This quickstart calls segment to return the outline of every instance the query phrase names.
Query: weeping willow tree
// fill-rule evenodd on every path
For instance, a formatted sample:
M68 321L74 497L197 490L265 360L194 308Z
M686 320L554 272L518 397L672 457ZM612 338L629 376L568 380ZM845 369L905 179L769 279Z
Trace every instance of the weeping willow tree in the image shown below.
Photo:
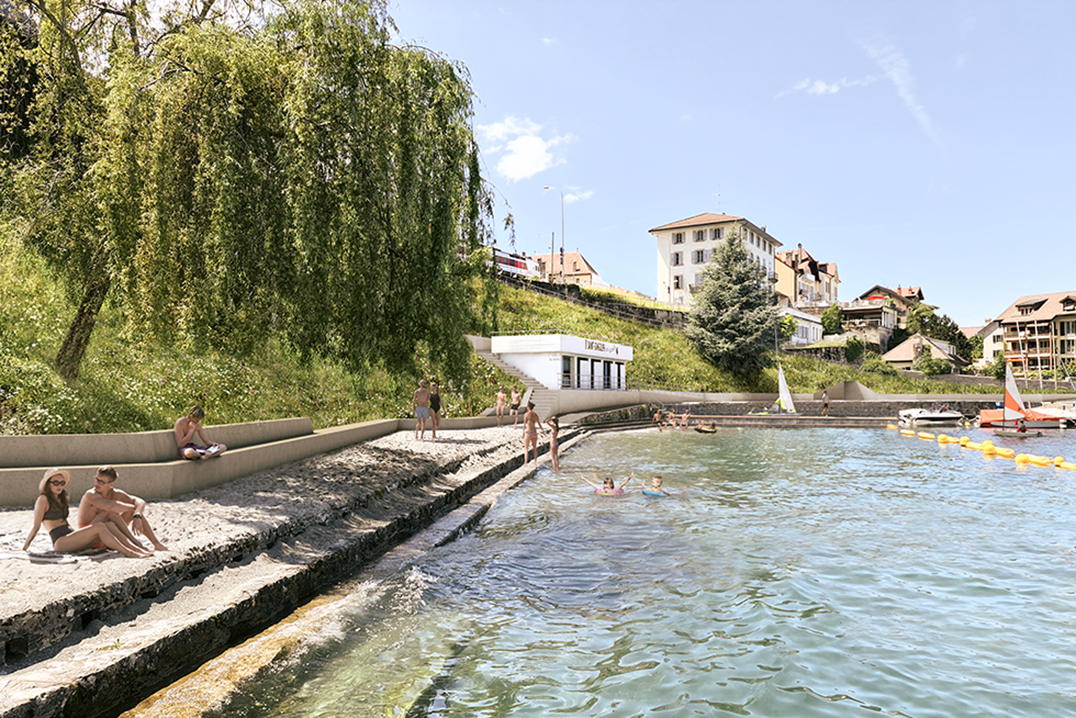
M103 299L113 287L133 333L163 342L247 352L275 335L305 356L330 356L358 369L385 363L407 370L418 352L440 364L449 375L462 376L469 350L462 334L485 319L475 303L486 262L492 212L471 129L471 89L464 68L425 50L391 45L392 22L381 4L348 0L302 1L277 5L274 12L250 16L251 3L192 2L187 12L152 16L142 2L109 5L45 0L20 4L38 20L44 49L64 46L47 38L66 35L79 60L45 78L40 97L48 99L61 75L76 85L82 106L68 106L77 132L57 131L46 100L35 105L35 128L49 128L67 144L47 143L48 133L37 131L36 160L20 164L27 245L56 258L84 297L57 361L64 375L74 376ZM59 191L47 184L50 156L69 170L70 178ZM92 52L104 69L95 74L84 60ZM50 203L64 212L34 210Z

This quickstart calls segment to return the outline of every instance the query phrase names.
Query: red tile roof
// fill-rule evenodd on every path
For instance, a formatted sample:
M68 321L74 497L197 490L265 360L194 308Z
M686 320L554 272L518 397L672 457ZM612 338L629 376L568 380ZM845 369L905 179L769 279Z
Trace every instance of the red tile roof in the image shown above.
M653 232L692 227L697 226L739 221L743 220L743 217L736 217L723 214L703 213L698 215L653 228L648 232Z
M1051 294L1032 295L1019 298L1003 311L996 319L1000 322L1031 321L1050 320L1059 315L1074 313L1064 309L1067 299L1071 304L1076 304L1076 290ZM1037 308L1027 314L1020 314L1020 306L1040 304Z
M567 251L564 253L565 269L566 275L571 276L586 274L597 275L597 271L590 264L579 252L571 252ZM561 273L560 256L559 250L553 256L552 267L549 273L556 274ZM550 254L535 254L533 259L540 261L549 267L550 263ZM573 270L572 267L577 266L572 263L578 263L579 270Z

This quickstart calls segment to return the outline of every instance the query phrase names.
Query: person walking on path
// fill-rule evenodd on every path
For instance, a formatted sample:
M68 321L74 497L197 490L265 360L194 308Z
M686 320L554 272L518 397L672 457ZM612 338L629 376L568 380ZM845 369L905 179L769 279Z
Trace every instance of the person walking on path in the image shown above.
M824 416L828 416L828 408L829 403L828 396L828 392L824 389L822 396L822 404L823 402L822 415Z
M418 388L413 395L413 405L416 421L415 437L418 441L424 439L424 435L426 423L430 416L430 392L426 387L426 383L425 379L420 379Z

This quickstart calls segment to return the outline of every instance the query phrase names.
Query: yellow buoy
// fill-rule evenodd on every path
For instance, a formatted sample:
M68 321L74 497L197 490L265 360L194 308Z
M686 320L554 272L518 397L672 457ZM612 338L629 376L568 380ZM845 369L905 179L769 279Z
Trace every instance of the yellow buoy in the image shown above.
M933 441L935 437L934 438L934 434L926 432L919 432L918 437L922 439L929 440Z
M1054 458L1053 462L1055 466L1059 466L1064 463L1065 463L1065 459L1060 456L1058 456Z
M886 428L889 430L894 430L898 429L898 426L893 424L888 424Z
M1076 463L1069 462L1065 462L1060 465L1060 468L1065 469L1072 470L1076 470Z
M959 440L959 442L962 446L966 446L970 441L970 438L966 436L962 436Z
M975 450L981 450L983 446L979 443L968 441L967 443L961 444L967 448Z
M1005 458L1013 458L1016 452L1012 449L1003 447L1001 448L996 448L995 452L997 456Z
M1047 466L1052 465L1052 461L1044 456L1034 455L1029 456L1030 463L1040 466Z
M917 434L912 430L905 429L900 431L901 434L907 436L911 436L913 437Z
M1015 456L1015 461L1018 463L1030 463L1030 457L1026 454L1022 453Z

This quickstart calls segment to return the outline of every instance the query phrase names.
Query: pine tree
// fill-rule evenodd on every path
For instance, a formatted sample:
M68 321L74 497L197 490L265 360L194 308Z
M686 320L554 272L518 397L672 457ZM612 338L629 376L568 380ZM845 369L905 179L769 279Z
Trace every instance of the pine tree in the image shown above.
M765 271L751 259L741 237L736 233L730 233L725 241L714 250L713 259L706 268L685 333L699 352L717 366L738 375L747 375L756 373L772 364L771 352L780 320L773 291L766 281Z

